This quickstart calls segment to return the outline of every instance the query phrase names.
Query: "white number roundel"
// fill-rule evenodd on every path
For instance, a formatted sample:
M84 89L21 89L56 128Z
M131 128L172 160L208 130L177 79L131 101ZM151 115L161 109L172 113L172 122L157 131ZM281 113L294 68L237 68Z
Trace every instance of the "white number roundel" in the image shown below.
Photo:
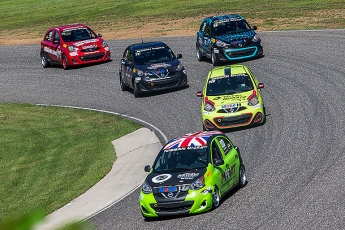
M173 176L170 174L162 174L158 175L152 178L152 182L156 183L160 183L165 181L171 178Z

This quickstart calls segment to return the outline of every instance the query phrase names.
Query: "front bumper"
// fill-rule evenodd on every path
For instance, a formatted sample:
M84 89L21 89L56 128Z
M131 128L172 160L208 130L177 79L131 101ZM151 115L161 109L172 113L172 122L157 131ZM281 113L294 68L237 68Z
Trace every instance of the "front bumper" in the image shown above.
M236 60L253 58L259 56L261 56L263 52L263 48L260 42L252 45L243 47L216 47L214 48L214 52L218 61L224 62L228 61L232 61Z
M153 194L144 194L142 191L140 194L140 199L139 197L141 211L144 217L160 217L171 216L192 214L196 214L208 211L212 208L212 196L211 191L213 190L204 188L196 191L190 191L184 200L174 200L172 199L165 202L161 202L157 203L155 199Z
M259 104L253 108L245 110L240 112L223 114L225 113L210 112L202 111L202 119L204 127L208 130L226 129L244 126L259 124L264 122L265 115L263 105Z
M111 58L111 53L109 50L103 49L105 50L101 50L98 52L78 52L74 53L72 52L66 55L71 66L76 65L89 64L94 63L105 62L110 60Z
M140 93L150 92L178 88L187 86L188 82L187 79L187 75L181 71L179 71L174 74L169 76L170 77L152 79L146 80L141 79L139 82L136 82L138 88Z

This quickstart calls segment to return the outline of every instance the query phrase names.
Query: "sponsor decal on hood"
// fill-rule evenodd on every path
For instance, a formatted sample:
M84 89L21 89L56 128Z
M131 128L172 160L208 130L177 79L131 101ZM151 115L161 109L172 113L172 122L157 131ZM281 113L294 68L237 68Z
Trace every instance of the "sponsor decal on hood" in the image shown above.
M74 41L74 45L78 47L81 46L86 45L90 43L98 43L100 40L96 38L97 39L91 39L75 42Z
M251 40L255 33L253 30L249 30L251 31L241 32L242 33L225 34L217 36L215 36L215 38L223 41L229 43L234 40L244 40L246 39Z
M189 171L183 171L178 169L174 170L168 170L164 173L160 172L157 173L153 172L148 175L146 179L147 182L153 187L167 186L176 185L190 184L194 182L197 179L202 176L206 173L206 168L202 168L204 169L193 169Z

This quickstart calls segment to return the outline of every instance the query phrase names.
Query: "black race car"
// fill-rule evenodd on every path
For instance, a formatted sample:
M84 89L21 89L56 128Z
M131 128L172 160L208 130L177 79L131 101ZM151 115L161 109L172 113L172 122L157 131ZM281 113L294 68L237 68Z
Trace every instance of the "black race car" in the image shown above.
M206 57L211 59L213 66L217 66L221 62L237 61L239 60L263 56L263 48L261 40L255 31L258 27L254 26L250 26L248 22L241 16L237 14L230 14L228 15L223 15L208 17L202 20L199 31L197 32L196 39L196 56L199 61L203 61Z
M186 70L179 60L183 56L180 54L175 55L171 49L164 43L159 41L157 42L151 42L131 44L125 49L119 70L119 75L121 90L124 91L132 87L135 97L139 97L141 93L151 92L176 88L180 88L188 86Z

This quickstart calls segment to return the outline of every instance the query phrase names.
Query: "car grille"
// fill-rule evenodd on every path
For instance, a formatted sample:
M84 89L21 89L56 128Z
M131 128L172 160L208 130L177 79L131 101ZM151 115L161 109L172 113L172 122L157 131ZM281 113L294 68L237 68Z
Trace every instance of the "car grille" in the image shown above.
M165 88L174 87L178 85L179 80L173 80L175 81L170 81L168 82L164 81L158 82L160 81L156 81L152 87L152 88L157 89Z
M222 127L228 126L239 125L249 123L252 117L252 114L245 114L243 115L230 117L222 118L214 118L214 122L219 126L224 126Z
M225 53L231 58L234 58L246 56L251 56L255 55L256 49L257 51L256 47L252 47L250 48L244 48L236 50L234 50L234 49L230 51L230 50Z
M169 212L173 213L174 212L178 212L189 211L193 205L194 203L194 201L183 201L179 202L174 202L162 203L152 204L150 205L156 212L158 214L161 212Z
M105 53L98 53L96 54L92 54L80 56L79 57L80 60L85 61L98 60L103 58Z
M101 47L94 47L90 48L85 48L80 50L80 52L94 52L101 49L99 48Z
M241 106L243 107L237 107L231 108L221 109L216 112L218 113L230 113L239 112L244 110L248 108Z

